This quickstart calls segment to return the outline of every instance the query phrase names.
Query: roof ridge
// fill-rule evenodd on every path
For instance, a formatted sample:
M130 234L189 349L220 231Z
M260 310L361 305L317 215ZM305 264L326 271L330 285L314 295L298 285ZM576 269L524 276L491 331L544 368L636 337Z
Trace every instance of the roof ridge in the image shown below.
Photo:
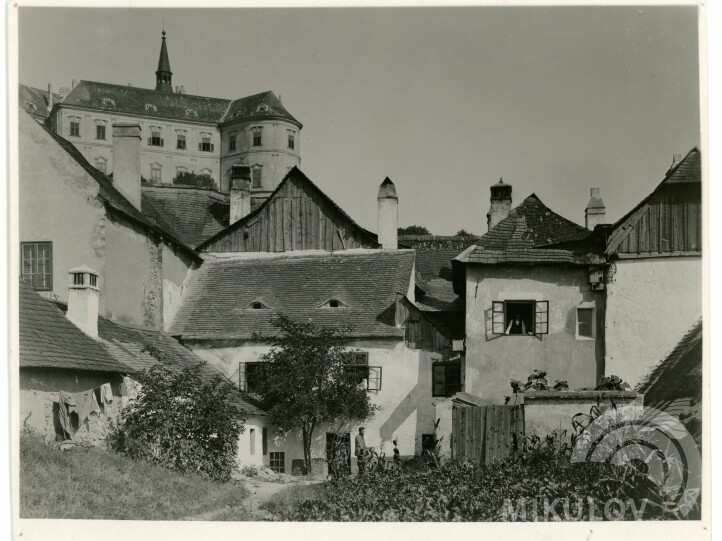
M126 89L131 89L137 91L142 91L155 94L166 95L182 96L194 98L200 98L221 101L226 101L230 102L234 101L227 98L221 98L210 96L197 95L186 93L169 93L143 87L96 81L84 80L80 80L79 83L70 91L72 92L84 83L97 85L110 86Z
M381 249L362 249L366 251L341 250L330 252L320 250L316 251L306 250L302 251L280 252L259 252L267 255L260 255L256 257L244 255L225 257L214 257L205 259L204 263L207 265L220 264L227 264L227 265L244 262L291 261L297 261L326 258L339 258L343 257L348 258L359 257L387 257L394 256L415 255L416 251L411 249L385 250ZM239 254L252 254L252 252L239 252Z

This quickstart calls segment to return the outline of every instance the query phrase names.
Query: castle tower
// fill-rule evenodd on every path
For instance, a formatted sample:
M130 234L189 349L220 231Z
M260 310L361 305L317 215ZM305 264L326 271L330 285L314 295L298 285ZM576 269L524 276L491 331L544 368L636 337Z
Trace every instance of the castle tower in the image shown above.
M162 42L158 65L156 73L156 91L173 93L172 84L172 77L166 43L166 33L163 29L162 34Z
M487 215L487 225L489 231L501 221L508 216L511 209L512 199L512 185L503 182L501 178L499 182L491 186L490 209Z

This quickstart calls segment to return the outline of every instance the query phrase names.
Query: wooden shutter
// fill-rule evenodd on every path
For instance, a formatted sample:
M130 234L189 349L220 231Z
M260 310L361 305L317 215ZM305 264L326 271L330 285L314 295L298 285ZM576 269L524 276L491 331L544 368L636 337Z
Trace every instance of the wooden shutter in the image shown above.
M198 143L198 150L201 151L202 149L202 143Z
M378 366L370 366L368 374L368 385L367 389L370 391L380 391L382 382L382 367Z
M492 334L505 334L505 303L502 301L493 301L492 306Z
M239 390L243 391L247 391L246 365L246 363L241 362L239 365Z
M210 151L213 152L214 150L214 144L210 144Z
M160 146L163 147L164 145L164 140L162 137L160 140Z
M549 301L535 301L535 327L534 332L539 335L548 334L548 323Z

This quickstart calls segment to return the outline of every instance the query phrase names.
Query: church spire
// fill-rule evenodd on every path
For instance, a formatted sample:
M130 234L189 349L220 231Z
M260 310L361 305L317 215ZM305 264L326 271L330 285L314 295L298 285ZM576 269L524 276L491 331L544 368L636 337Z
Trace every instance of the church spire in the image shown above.
M162 42L158 66L156 73L156 91L167 92L173 92L171 81L172 77L166 44L165 29L162 32Z

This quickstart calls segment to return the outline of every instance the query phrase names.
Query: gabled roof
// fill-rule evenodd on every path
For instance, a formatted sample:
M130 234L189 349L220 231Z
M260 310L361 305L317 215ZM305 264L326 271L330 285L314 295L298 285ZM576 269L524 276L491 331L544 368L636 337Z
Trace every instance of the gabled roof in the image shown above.
M348 226L354 229L362 236L363 236L370 247L380 247L377 235L363 228L359 225L340 207L306 176L298 167L294 166L286 175L275 190L253 211L241 219L206 240L195 248L199 251L204 251L210 244L253 222L257 216L261 214L284 189L287 184L295 181L300 183L309 188L319 200L321 200L329 205L334 209L348 222Z
M41 297L24 281L20 279L19 296L19 368L52 368L124 373L130 372L129 367L110 355L101 342L91 338L65 317L64 312L52 302Z
M117 323L102 317L98 317L98 338L94 339L87 335L66 317L67 305L43 298L26 283L20 279L19 300L19 368L82 370L97 372L109 372L121 374L134 374L160 363L174 372L200 364L202 360L163 331L133 325ZM239 391L233 401L250 414L262 413L253 401L244 396ZM209 365L204 365L201 374L205 382L222 373Z
M302 124L291 115L272 91L266 91L264 92L232 101L221 121L223 123L229 123L238 120L243 120L256 119L261 120L269 118L281 118L292 122L302 129Z
M49 114L48 108L49 104L47 90L38 89L21 84L19 86L19 106L32 115L38 117L47 118ZM53 102L56 103L61 99L59 94L53 93Z
M212 190L181 186L142 186L142 204L143 214L156 220L156 224L163 228L174 232L185 244L195 247L199 245L228 226L229 216L229 196Z
M532 194L510 212L508 216L480 238L476 244L470 247L458 256L455 261L461 263L492 264L573 264L586 265L603 263L603 259L595 253L591 253L582 243L591 234L589 230L568 220L549 209L536 195Z
M673 186L685 185L690 186L701 185L701 152L695 147L679 162L669 169L661 183L646 197L613 225L608 235L607 247L605 251L605 255L613 255L645 213L653 199L668 187Z
M702 321L700 318L673 349L647 376L637 387L638 391L645 394L644 404L664 411L679 418L699 443L701 436L701 427L702 392L703 342Z
M200 256L189 246L178 238L173 230L154 224L128 201L114 186L110 178L91 165L77 148L70 142L43 126L37 126L36 122L26 123L28 117L22 118L21 114L20 129L42 129L85 170L87 174L98 183L99 188L98 193L108 207L128 218L150 233L163 237L197 261L201 260Z
M94 109L114 113L121 113L151 117L175 119L190 122L218 124L229 106L231 100L152 90L148 89L82 80L78 83L62 102L63 105Z
M283 313L298 321L311 321L320 326L336 326L349 325L352 337L404 337L404 330L394 326L394 307L397 293L407 294L412 277L414 252L410 250L383 251L379 250L350 250L331 254L323 252L297 252L293 255L272 255L256 257L226 257L206 260L201 268L195 271L187 286L187 290L169 332L192 340L251 339L255 332L270 336L277 332L270 322L274 315ZM328 299L338 299L348 306L337 308L322 306ZM271 309L254 309L251 304L257 300Z

